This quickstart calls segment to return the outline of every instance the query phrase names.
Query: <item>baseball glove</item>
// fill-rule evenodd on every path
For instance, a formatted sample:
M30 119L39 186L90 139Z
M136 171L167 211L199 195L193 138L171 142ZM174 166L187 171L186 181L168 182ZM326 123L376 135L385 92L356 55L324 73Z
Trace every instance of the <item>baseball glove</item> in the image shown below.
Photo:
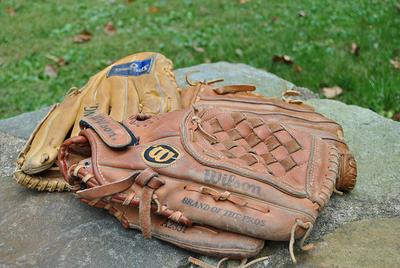
M338 124L314 112L311 107L258 97L247 92L253 90L251 86L231 86L214 89L203 83L189 88L186 96L182 96L183 104L193 107L157 116L133 115L121 124L102 114L96 114L82 119L80 123L82 130L79 135L64 142L59 153L59 167L68 183L75 186L77 197L89 205L106 208L119 219L125 227L140 229L146 237L154 236L190 250L205 254L235 258L247 258L256 255L262 246L262 240L289 241L291 255L294 262L293 246L295 239L301 238L300 247L305 250L311 248L303 243L311 230L320 210L325 206L336 186L343 190L350 190L355 184L355 162L337 130L342 130ZM177 229L191 230L200 226L208 229L194 233L168 232L167 222L174 223Z
M59 148L66 138L76 136L79 131L79 121L84 116L99 112L110 115L114 120L121 121L130 115L139 113L150 114L172 111L181 108L180 98L174 75L172 71L172 62L161 54L149 52L145 52L128 56L117 61L92 77L84 87L80 89L74 88L69 91L62 103L54 105L44 119L38 125L18 156L14 177L17 182L29 188L33 188L40 191L63 191L69 189L62 177L55 163Z

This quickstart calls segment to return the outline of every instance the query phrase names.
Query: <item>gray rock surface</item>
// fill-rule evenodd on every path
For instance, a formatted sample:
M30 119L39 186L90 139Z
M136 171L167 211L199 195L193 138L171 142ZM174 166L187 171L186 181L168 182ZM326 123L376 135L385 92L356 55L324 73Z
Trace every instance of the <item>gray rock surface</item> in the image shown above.
M46 107L37 111L29 112L21 114L17 116L5 119L0 121L0 132L6 133L19 138L24 139L28 139L38 123L44 118L49 111L50 107Z
M117 266L140 267L188 267L187 257L196 255L157 240L145 240L139 232L132 230L123 230L119 222L102 210L89 207L77 201L70 193L40 193L26 189L12 180L13 162L19 150L35 125L46 112L46 108L39 111L0 121L0 266L9 267L102 267ZM399 262L400 249L396 231L400 230L400 124L382 117L369 110L330 100L313 99L308 101L320 112L340 122L344 127L346 139L357 160L359 177L356 188L352 193L341 196L334 196L321 214L309 240L316 243L317 248L309 252L296 251L299 259L299 266L308 267L352 267L356 266L373 267L378 264L382 267L391 267ZM176 74L180 85L184 85L183 74L194 69L202 72L190 75L192 81L225 77L225 83L249 83L257 85L259 92L272 96L279 96L283 90L294 87L294 85L268 73L243 64L222 63L206 64L178 70ZM279 267L291 265L286 242L267 242L261 255L270 257L258 267ZM197 256L204 260L216 264L216 259ZM380 250L374 251L375 246Z
M391 218L389 219L374 219L351 222L336 230L332 233L325 236L323 240L316 243L315 249L305 254L299 256L299 262L312 264L313 266L322 267L398 267L400 260L400 256L399 252L400 246L400 239L395 239L399 237L400 218Z

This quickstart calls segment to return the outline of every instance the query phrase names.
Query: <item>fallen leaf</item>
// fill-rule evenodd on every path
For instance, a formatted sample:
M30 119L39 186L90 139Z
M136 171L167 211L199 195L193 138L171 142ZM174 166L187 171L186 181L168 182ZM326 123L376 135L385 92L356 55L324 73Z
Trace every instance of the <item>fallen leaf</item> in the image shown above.
M58 76L58 72L56 68L52 65L48 64L47 66L46 64L44 71L44 75L50 78L56 78Z
M160 12L160 9L159 8L154 6L150 6L148 9L148 12L152 14L155 14Z
M396 113L395 113L392 118L392 119L396 121L400 121L400 112Z
M241 4L244 4L250 1L248 0L239 0L240 5Z
M61 56L57 62L57 64L61 67L69 63L62 57Z
M204 53L205 51L205 49L196 45L194 45L192 46L195 51L199 53Z
M338 86L333 86L335 87L326 87L322 88L323 95L327 98L334 98L338 96L343 93L343 89L342 88Z
M235 51L236 55L240 57L244 56L243 55L243 51L239 48L236 48Z
M46 57L47 58L51 60L57 64L57 65L61 67L69 63L62 57L57 57L50 54L47 54Z
M9 16L15 16L16 14L16 12L14 8L12 7L7 7L6 6L5 11Z
M280 20L280 17L278 16L273 16L272 18L272 22L274 22L274 23Z
M82 31L82 32L75 36L74 35L73 41L76 43L82 43L90 41L92 39L92 35L89 31L85 30Z
M274 55L272 59L275 62L282 62L286 64L293 64L293 60L287 55Z
M356 56L360 55L359 54L360 48L354 41L351 45L351 53Z
M300 65L296 64L295 63L293 67L295 71L295 72L299 73L303 71L302 67Z
M400 62L397 58L395 59L391 59L390 62L394 68L400 70Z
M116 28L114 27L112 22L108 22L104 25L104 29L103 27L105 33L109 35L113 35L116 31Z
M298 12L298 16L301 17L306 17L306 15L305 11L302 10Z

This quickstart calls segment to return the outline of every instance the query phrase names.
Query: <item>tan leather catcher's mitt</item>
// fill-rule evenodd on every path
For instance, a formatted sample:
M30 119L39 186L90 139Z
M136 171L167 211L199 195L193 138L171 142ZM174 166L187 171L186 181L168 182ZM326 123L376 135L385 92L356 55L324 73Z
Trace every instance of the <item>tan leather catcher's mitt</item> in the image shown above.
M172 68L172 62L161 54L149 52L144 52L128 56L117 61L92 77L84 87L80 89L74 88L68 93L62 103L54 105L44 119L39 123L19 155L16 170L14 177L17 182L29 188L33 188L42 191L61 191L66 190L68 186L62 177L55 163L60 145L66 138L76 136L79 131L79 121L84 116L99 112L110 115L115 120L122 121L130 115L139 113L154 114L171 111L181 108L180 98Z
M308 106L288 103L284 101L267 99L248 93L236 93L251 91L253 87L243 86L222 87L214 90L207 84L199 84L189 88L183 99L184 104L193 107L161 115L151 116L133 115L121 125L106 115L98 114L83 118L79 135L64 142L59 153L59 165L66 180L75 187L78 198L92 206L105 208L122 222L125 227L140 229L146 237L154 236L184 248L205 254L235 258L244 258L255 256L262 248L263 240L290 241L290 251L294 261L293 244L296 238L301 238L301 249L309 249L303 244L320 211L326 204L335 188L348 191L354 186L356 174L355 162L343 140L341 127L335 122L315 112Z

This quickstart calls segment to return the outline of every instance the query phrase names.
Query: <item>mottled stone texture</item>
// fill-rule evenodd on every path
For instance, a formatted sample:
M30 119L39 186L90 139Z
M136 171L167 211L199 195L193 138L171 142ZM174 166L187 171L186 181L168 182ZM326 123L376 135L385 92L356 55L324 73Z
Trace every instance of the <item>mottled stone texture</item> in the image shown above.
M188 267L187 257L196 255L157 240L145 240L138 231L123 229L118 221L103 210L92 208L82 204L70 193L40 193L26 189L13 181L11 175L14 167L13 163L19 150L37 123L46 113L48 108L0 121L0 266L45 267L108 267L112 266L139 267ZM340 122L344 127L346 139L358 162L358 180L356 188L352 193L341 196L334 196L319 217L309 240L315 242L317 248L307 253L296 252L299 257L299 265L306 267L393 267L399 264L400 247L399 243L400 217L400 124L382 117L367 109L348 105L336 101L316 99L308 100L321 113ZM184 74L190 71L200 71L189 76L191 80L209 80L221 77L225 78L225 84L255 84L260 92L270 96L279 96L283 90L296 88L293 84L264 71L246 65L222 62L213 64L204 64L175 71L180 86L185 87ZM258 267L277 267L291 265L286 242L267 242L262 254L270 257ZM315 96L308 89L301 89L307 100ZM216 263L215 259L197 256L212 263Z

